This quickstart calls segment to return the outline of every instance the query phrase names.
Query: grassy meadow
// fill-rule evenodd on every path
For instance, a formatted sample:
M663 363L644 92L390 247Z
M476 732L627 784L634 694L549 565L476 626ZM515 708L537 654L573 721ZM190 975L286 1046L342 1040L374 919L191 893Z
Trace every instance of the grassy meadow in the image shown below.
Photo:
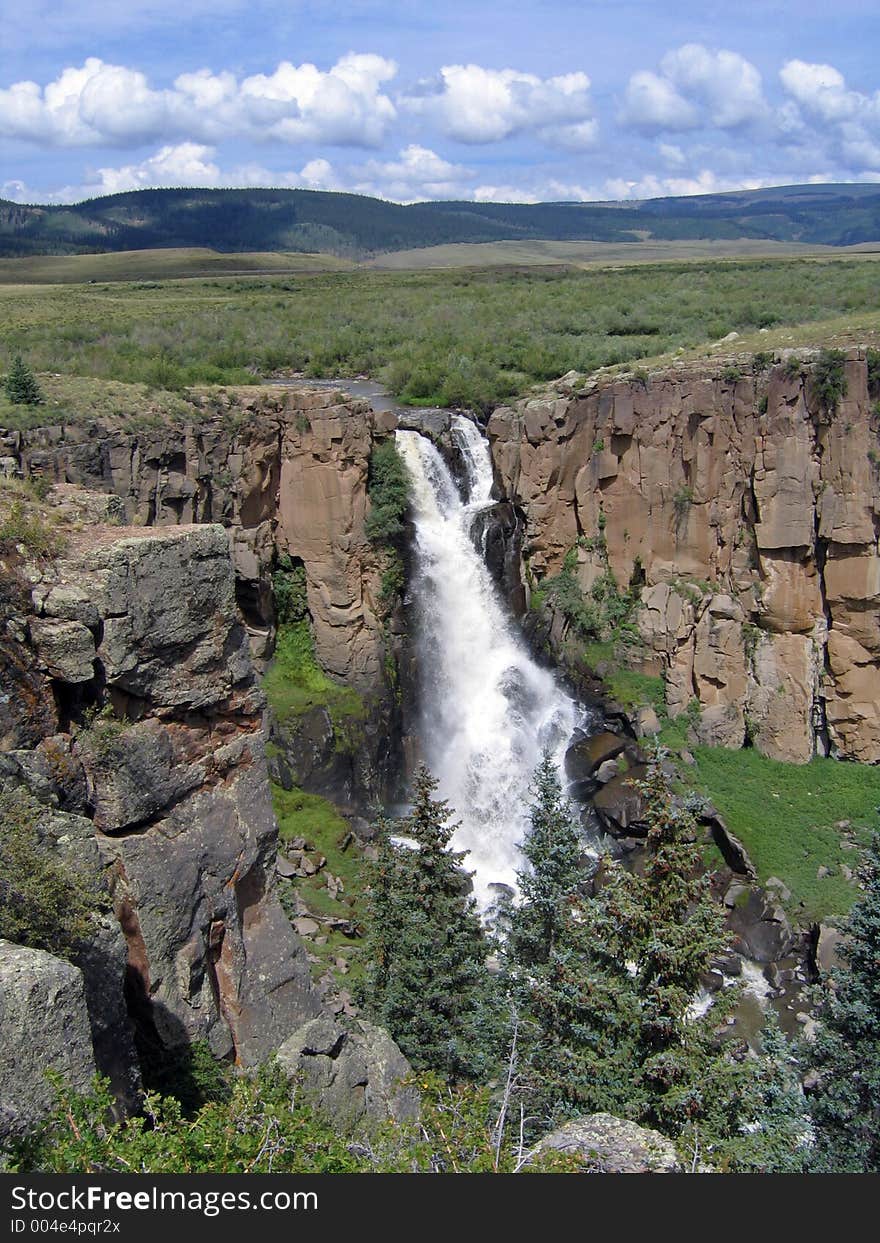
M880 304L880 267L871 257L674 261L576 269L534 266L395 273L361 270L292 275L96 282L81 285L0 285L0 369L18 352L37 372L144 385L150 389L180 392L188 386L243 384L278 372L295 371L316 377L367 374L380 379L405 403L487 407L572 369L583 371L665 357L678 350L698 353L733 330L765 347L797 330L797 343L808 343L812 334L825 343L828 323L838 323L844 333L876 334ZM92 260L122 260L122 255L86 257Z

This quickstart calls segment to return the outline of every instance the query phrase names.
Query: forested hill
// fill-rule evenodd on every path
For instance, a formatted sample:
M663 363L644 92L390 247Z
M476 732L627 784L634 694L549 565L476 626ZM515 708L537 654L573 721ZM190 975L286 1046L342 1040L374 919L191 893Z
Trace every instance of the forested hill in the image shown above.
M326 252L358 258L376 253L444 244L516 240L590 240L622 243L637 240L756 239L836 245L880 241L880 184L790 186L764 190L625 203L559 203L515 204L435 202L405 206L365 196L305 190L225 190L191 189L143 190L104 197L69 206L29 206L0 200L0 256L67 254L166 247L207 246L225 252L274 251Z

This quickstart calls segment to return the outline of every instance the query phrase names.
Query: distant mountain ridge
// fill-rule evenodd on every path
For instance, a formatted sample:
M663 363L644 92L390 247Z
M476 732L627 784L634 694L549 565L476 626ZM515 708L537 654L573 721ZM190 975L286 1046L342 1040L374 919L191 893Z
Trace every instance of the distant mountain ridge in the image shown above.
M841 246L880 241L880 183L792 185L759 190L614 203L567 203L508 204L455 201L402 205L360 195L296 189L163 189L131 191L64 206L29 206L0 199L0 257L55 255L172 247L207 247L226 252L296 251L329 253L358 259L379 253L439 245L510 240L582 240L620 242L644 240L724 240L747 238Z

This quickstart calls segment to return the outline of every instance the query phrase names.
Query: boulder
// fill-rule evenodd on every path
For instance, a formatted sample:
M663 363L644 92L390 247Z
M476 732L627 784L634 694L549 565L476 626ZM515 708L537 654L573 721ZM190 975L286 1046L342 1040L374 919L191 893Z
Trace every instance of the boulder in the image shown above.
M771 896L756 888L742 885L733 885L725 896L725 904L728 908L728 927L737 935L749 957L760 963L776 962L787 956L795 946L796 936L783 909Z
M286 1040L277 1051L277 1061L286 1074L301 1087L311 1101L342 1130L350 1131L359 1126L373 1126L390 1120L400 1123L418 1118L419 1102L417 1090L403 1082L413 1075L409 1063L385 1030L362 1020L343 1022L322 1016L307 1023Z
M593 800L593 805L604 828L615 837L644 837L647 832L644 798L633 782L646 777L647 769L640 766L627 773L615 776L597 792Z
M575 1157L583 1163L585 1172L622 1174L637 1174L646 1173L665 1174L678 1172L680 1168L673 1142L658 1132L605 1113L598 1113L571 1120L542 1139L535 1150L537 1155L555 1152Z
M608 731L603 731L574 742L568 749L565 756L565 772L571 781L584 781L589 779L603 763L618 756L624 751L627 744L626 740Z
M72 684L90 681L94 676L95 642L91 631L79 621L67 621L43 619L33 619L30 624L31 639L50 676Z
M0 1123L0 1140L25 1137L54 1110L55 1092L47 1077L47 1070L57 1073L65 1084L76 1090L87 1090L96 1071L82 974L74 965L44 951L23 947L0 939Z

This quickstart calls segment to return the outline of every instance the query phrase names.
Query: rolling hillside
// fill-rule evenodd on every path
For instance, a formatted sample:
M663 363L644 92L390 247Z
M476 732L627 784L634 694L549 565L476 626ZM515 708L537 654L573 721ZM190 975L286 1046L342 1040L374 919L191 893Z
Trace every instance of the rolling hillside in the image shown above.
M880 241L880 185L812 185L625 203L564 203L508 204L461 202L418 203L406 206L364 196L304 190L144 190L109 196L70 206L28 206L0 200L0 256L17 257L147 249L209 247L225 253L270 252L319 252L356 260L388 252L454 244L541 240L610 242L624 245L636 242L750 240L840 246Z

